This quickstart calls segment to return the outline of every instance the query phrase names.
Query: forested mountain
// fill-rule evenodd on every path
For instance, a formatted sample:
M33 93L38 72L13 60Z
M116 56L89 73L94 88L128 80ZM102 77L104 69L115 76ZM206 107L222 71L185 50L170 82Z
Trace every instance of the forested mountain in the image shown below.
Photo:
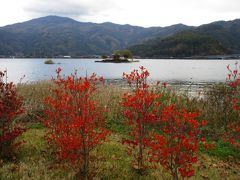
M229 54L240 53L240 20L228 21L219 21L197 27L186 26L182 24L178 24L166 27L154 27L146 28L128 25L121 25L108 22L99 24L95 23L79 22L69 18L54 16L47 16L20 23L6 26L0 28L0 56L44 57L48 56L50 57L62 55L67 55L75 57L90 55L95 55L110 54L116 50L129 48L134 54L142 57L157 58L168 58L172 57L177 58L214 55Z
M0 55L9 56L42 57L48 56L69 55L75 57L84 55L103 54L109 54L118 49L123 49L133 45L142 43L143 42L157 37L161 39L182 31L194 28L180 24L164 27L156 27L146 28L128 25L121 25L110 23L109 22L100 24L92 23L79 22L69 18L54 16L48 16L21 23L6 26L0 28Z
M240 19L232 21L220 21L200 26L190 30L186 30L175 34L169 37L165 38L158 38L151 40L139 45L133 46L130 49L134 54L142 57L155 58L167 58L171 57L178 58L201 56L217 55L226 54L240 54Z

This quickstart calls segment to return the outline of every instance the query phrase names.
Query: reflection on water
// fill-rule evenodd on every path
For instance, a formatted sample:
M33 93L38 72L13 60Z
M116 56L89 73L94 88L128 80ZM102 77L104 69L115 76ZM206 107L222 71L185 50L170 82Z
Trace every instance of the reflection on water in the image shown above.
M64 74L68 75L74 72L74 70L77 70L79 75L85 76L86 74L90 74L94 72L98 75L102 76L106 79L121 79L123 72L129 72L136 69L140 66L144 66L149 70L150 74L150 78L153 80L158 80L173 83L195 84L219 82L224 82L226 78L227 70L226 66L229 64L233 67L236 60L157 60L145 59L135 63L121 63L117 64L109 63L94 63L95 59L53 59L56 64L50 65L44 64L45 59L0 59L0 70L4 70L7 69L8 73L8 77L9 81L19 82L20 78L25 75L24 81L27 82L50 79L56 76L55 70L60 66L63 70Z

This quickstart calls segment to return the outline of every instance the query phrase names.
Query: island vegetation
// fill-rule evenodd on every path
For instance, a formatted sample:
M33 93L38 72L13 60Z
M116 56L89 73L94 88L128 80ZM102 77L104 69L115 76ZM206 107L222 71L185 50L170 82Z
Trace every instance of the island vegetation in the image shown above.
M52 59L48 59L44 61L44 64L55 64L53 60Z
M186 94L179 94L163 82L158 82L154 85L149 85L148 78L150 74L144 67L123 74L124 81L128 83L127 89L105 84L102 78L94 75L87 77L78 77L75 73L63 79L61 69L57 69L56 80L22 84L15 85L4 80L5 72L0 73L0 165L0 179L126 179L179 179L183 178L206 179L238 179L240 175L239 167L240 157L240 128L239 87L240 89L239 69L232 69L228 66L229 72L226 83L212 86L203 92L204 98L198 97L190 97Z
M102 59L104 60L98 61L94 61L96 62L111 63L125 63L140 62L136 60L133 60L133 56L131 52L132 51L126 50L118 50L114 52L111 56L103 55L102 54Z

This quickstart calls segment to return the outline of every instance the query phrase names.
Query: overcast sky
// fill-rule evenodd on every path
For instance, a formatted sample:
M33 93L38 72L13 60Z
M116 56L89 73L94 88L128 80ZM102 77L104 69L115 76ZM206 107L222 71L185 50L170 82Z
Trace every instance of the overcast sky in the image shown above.
M104 22L112 22L120 24L129 24L147 27L154 26L165 26L180 23L188 25L198 25L208 23L219 20L231 20L240 18L240 0L0 0L0 26L11 24L28 20L39 17L50 15L58 15L72 18L79 21L90 22L95 22L99 23Z

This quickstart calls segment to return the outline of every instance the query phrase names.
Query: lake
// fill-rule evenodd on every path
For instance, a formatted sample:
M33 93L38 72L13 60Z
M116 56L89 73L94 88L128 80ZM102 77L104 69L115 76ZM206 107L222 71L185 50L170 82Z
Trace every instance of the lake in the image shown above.
M20 81L21 77L25 76L23 82L29 82L41 80L47 80L52 78L56 76L55 70L59 67L63 70L63 74L68 75L72 73L77 70L79 75L89 75L94 72L98 75L102 76L106 79L121 79L123 72L129 72L136 69L140 66L144 66L149 70L151 79L156 80L165 81L171 83L192 83L196 84L207 83L213 83L224 82L226 78L228 72L226 66L229 65L233 68L236 60L186 60L152 59L140 59L139 62L131 63L121 63L117 64L113 63L97 63L93 62L97 59L52 59L57 64L50 65L44 64L45 59L0 59L0 70L4 71L3 70L7 69L8 75L8 80L17 83Z

